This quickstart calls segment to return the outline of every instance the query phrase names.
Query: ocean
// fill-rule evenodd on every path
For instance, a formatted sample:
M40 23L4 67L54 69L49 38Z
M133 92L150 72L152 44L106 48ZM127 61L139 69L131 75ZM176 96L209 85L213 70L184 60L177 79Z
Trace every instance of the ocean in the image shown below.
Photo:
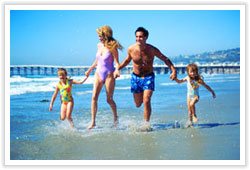
M240 117L240 74L202 74L206 83L215 91L217 98L213 99L211 93L203 87L200 88L200 100L196 105L196 111L199 121L193 128L184 128L187 117L186 94L186 84L178 84L169 79L169 74L157 74L156 77L155 91L151 100L152 105L151 126L153 130L149 132L142 132L138 130L143 123L143 107L139 108L135 107L132 95L130 91L130 74L123 74L116 82L114 97L117 107L119 119L119 124L117 128L113 128L113 119L111 110L106 101L106 95L105 88L103 88L98 100L98 110L96 120L97 127L89 131L85 128L90 124L91 115L90 108L94 76L90 76L83 85L73 85L73 95L75 103L72 117L76 128L71 129L68 122L59 120L60 104L60 100L58 95L54 104L53 111L49 112L49 103L55 87L58 81L58 77L37 75L29 76L10 76L10 160L164 160L168 161L173 160L240 160ZM178 74L178 78L183 78L186 74ZM81 76L72 76L73 79L81 79ZM180 127L174 126L177 121Z

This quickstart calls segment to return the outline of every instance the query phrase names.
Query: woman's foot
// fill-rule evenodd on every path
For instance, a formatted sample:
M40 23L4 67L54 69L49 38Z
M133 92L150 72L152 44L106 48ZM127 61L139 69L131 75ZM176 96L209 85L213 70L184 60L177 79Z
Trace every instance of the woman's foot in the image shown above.
M114 119L114 127L116 128L117 127L119 123L118 118L118 117L117 115Z

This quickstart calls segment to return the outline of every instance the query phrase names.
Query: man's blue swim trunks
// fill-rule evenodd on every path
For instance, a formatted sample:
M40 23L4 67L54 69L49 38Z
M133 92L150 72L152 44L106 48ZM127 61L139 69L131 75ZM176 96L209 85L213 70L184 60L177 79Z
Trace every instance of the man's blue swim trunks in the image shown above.
M155 76L153 72L148 74L143 76L143 77L134 73L131 74L131 92L134 93L140 93L144 91L145 90L150 90L154 91L155 85Z

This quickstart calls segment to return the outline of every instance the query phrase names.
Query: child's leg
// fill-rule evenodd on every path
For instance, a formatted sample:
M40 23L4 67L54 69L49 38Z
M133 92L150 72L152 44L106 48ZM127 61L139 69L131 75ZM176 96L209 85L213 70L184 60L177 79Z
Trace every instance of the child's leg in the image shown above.
M191 102L190 98L187 98L187 102L188 112L188 121L187 121L185 126L186 128L194 126L193 125L192 121L193 123L192 118L191 109L190 102Z
M188 116L188 120L192 122L192 116L191 111L191 107L190 102L191 104L191 100L189 97L187 100Z
M66 103L62 103L61 105L61 109L60 118L61 120L65 120L66 117L67 105Z
M190 102L190 108L192 119L193 122L197 122L198 121L196 113L195 105L198 101L199 100L198 96L195 96Z
M67 119L69 122L72 128L74 127L72 116L73 106L74 106L74 102L72 101L73 102L68 102L67 105L67 110L66 115Z

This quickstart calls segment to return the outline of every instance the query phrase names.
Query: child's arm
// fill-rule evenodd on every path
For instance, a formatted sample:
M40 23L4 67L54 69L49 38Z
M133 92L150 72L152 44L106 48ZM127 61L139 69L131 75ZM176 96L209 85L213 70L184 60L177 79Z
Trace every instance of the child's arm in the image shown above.
M201 84L209 91L210 91L214 99L215 97L216 99L216 94L215 93L210 86L208 86L203 80Z
M174 80L178 83L182 83L187 81L187 77L186 77L182 79L178 79L177 76Z
M97 59L96 59L91 66L85 73L86 76L88 77L92 71L96 66L97 64Z
M88 77L86 75L85 78L80 81L74 80L72 80L72 84L82 84L86 81Z
M49 111L52 111L53 105L58 93L59 89L56 87L56 88L53 95L52 96L50 104Z

